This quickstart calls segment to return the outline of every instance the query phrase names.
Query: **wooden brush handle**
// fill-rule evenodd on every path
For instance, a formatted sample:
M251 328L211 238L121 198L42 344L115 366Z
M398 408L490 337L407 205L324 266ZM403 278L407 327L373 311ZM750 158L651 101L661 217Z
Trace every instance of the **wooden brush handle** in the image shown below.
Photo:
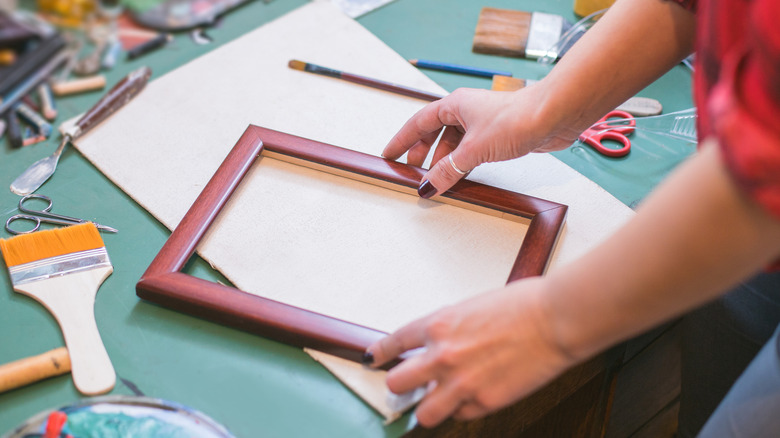
M105 76L101 75L94 76L71 80L66 82L58 82L51 85L52 92L59 97L103 89L105 87L106 81Z
M118 83L104 96L77 122L76 126L77 130L71 134L71 138L74 139L87 132L126 104L139 93L145 86L151 76L151 70L147 67L143 67L132 72Z
M64 346L39 355L22 359L0 366L0 393L48 378L66 373L71 370L71 365L68 351Z
M113 269L109 267L101 267L14 286L15 290L34 298L46 307L59 323L69 353L74 384L79 391L86 395L98 395L110 391L115 385L116 375L97 328L94 314L95 296L100 285Z

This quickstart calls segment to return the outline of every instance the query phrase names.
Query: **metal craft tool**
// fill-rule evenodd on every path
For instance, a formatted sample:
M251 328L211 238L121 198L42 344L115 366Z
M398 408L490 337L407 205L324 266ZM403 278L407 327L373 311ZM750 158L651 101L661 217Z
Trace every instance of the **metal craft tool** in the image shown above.
M344 72L297 60L292 60L287 64L290 68L294 69L331 77L395 93L428 101L434 101L442 98L443 96L412 88L359 75Z
M145 86L151 76L151 70L147 67L142 67L132 72L118 83L85 114L78 121L75 125L66 131L60 144L53 154L34 163L11 183L10 190L18 195L28 195L36 190L54 173L60 156L66 145L72 140L87 132L133 99Z
M15 235L32 233L39 230L41 223L45 223L68 226L77 224L88 223L92 223L101 231L112 233L116 233L117 229L86 220L52 213L53 201L45 195L31 194L20 199L18 208L21 213L12 216L6 221L5 228L8 232ZM12 227L12 224L18 221L29 221L34 223L34 227L28 230L20 230ZM37 199L46 202L46 207L39 209L30 208L25 206L28 201Z

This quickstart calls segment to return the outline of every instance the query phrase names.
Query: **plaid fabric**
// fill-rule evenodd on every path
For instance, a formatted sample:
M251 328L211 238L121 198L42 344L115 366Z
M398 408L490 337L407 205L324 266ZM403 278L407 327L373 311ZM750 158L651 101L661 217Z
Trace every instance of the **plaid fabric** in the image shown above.
M696 68L694 75L694 92L699 114L699 137L716 136L720 142L728 169L741 189L780 220L780 2L772 0L672 0L697 13L697 45Z

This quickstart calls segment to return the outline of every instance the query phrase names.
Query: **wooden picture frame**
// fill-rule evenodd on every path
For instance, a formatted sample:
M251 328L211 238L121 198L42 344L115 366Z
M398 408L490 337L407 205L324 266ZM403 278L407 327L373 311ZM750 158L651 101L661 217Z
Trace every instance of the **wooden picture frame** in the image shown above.
M306 347L358 362L367 347L385 334L380 331L268 299L227 286L194 277L180 272L196 250L198 244L253 164L261 154L313 168L410 193L415 192L424 174L424 169L256 126L250 125L215 173L136 285L136 293L141 298L183 312L299 347ZM450 190L435 199L495 212L530 218L530 224L507 281L543 274L563 226L567 210L565 205L462 179Z

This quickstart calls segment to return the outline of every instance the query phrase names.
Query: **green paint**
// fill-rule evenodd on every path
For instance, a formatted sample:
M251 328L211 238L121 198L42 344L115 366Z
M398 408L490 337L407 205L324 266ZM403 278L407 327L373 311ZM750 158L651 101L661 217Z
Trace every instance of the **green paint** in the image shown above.
M172 416L172 413L166 413L160 417L152 416L144 416L138 417L128 415L122 412L106 413L99 413L92 409L83 409L68 415L67 427L72 435L80 437L122 438L141 437L154 437L183 438L213 436L209 431L205 435L202 429L185 424L177 424L165 419L164 416Z

